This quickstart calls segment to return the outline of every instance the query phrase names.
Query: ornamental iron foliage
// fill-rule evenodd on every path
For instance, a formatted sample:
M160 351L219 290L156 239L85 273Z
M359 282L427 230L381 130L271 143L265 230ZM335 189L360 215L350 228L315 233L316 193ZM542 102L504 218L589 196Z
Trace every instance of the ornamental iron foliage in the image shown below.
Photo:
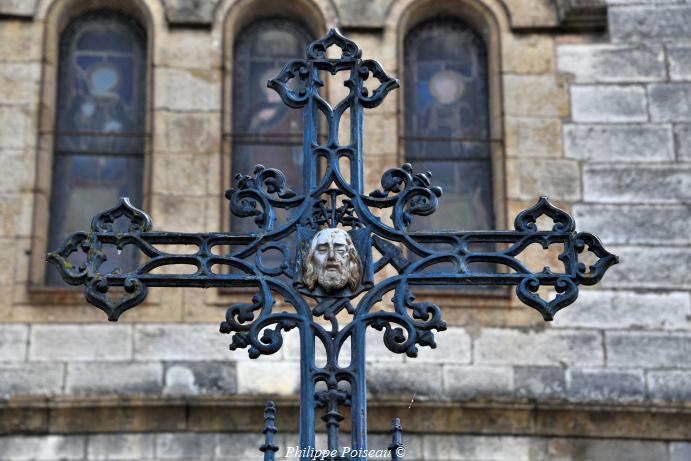
M365 332L368 325L382 332L387 349L415 358L419 346L436 347L434 333L447 329L439 305L417 300L412 288L421 285L515 285L518 298L551 321L556 312L575 301L579 285L594 285L617 260L592 234L576 232L573 219L542 196L534 206L520 213L510 231L456 231L426 232L409 230L416 216L428 216L436 210L442 189L433 185L430 173L415 173L409 163L383 173L380 190L363 193L362 109L377 107L398 84L374 60L363 60L358 46L332 28L325 37L308 45L306 59L290 61L269 84L290 108L302 109L304 124L302 191L291 191L282 172L257 164L253 175L238 174L226 194L232 215L254 219L256 232L181 233L152 231L151 219L123 197L117 206L94 217L90 231L74 233L48 257L69 284L85 286L86 299L115 321L127 310L144 301L149 287L249 287L255 290L250 302L230 305L219 331L232 335L229 349L247 348L250 358L276 353L282 346L284 332L299 329L301 354L300 447L304 454L315 446L315 414L322 408L329 450L340 450L339 432L346 408L350 408L352 452L361 453L367 449L365 366ZM530 244L563 246L563 271L531 271L517 258ZM140 251L139 265L131 270L101 271L110 254L131 244ZM346 72L348 94L333 107L322 97L323 75ZM264 460L273 460L278 447L273 443L275 406L271 401L266 409ZM349 114L350 143L339 145L339 124L346 109ZM400 421L393 424L392 459L398 459L395 448L402 446ZM195 251L182 254L166 252L157 246L173 244L193 247ZM537 292L542 287L552 287L557 296L546 301ZM554 221L550 230L539 230L537 223L542 216ZM598 259L588 266L579 259L588 251ZM194 266L194 273L175 273L175 265ZM316 365L316 349L324 350L326 364ZM328 48L335 47L341 56L334 59L327 57ZM494 272L472 270L476 262L483 268L496 267ZM327 127L325 136L319 133L323 118ZM365 460L367 454L358 454L354 459ZM371 91L365 82L377 85ZM328 459L346 459L339 455Z

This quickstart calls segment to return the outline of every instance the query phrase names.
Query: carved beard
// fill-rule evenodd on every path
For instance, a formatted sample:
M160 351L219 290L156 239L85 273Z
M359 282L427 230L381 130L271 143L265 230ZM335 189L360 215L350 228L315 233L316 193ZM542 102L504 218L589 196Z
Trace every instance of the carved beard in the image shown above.
M349 261L346 260L341 264L333 262L326 262L318 271L317 278L319 285L328 291L342 289L348 282L349 274L348 267Z

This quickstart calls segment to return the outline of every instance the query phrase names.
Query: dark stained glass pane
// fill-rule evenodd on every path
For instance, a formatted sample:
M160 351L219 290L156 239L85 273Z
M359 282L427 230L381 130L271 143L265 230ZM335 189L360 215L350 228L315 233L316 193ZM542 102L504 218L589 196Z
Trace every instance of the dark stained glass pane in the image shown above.
M51 197L49 247L56 248L65 236L74 231L88 227L92 216L115 205L120 196L129 196L135 205L141 205L143 158L145 140L146 68L146 33L132 18L114 12L100 11L83 15L69 24L61 35L58 76L58 90L55 126L52 192ZM127 269L133 265L135 256L127 250L121 253L110 252L106 266ZM47 285L64 285L57 272L49 268L46 278Z
M437 212L427 217L415 217L411 230L441 230L445 229L474 230L492 229L494 225L492 201L492 169L490 144L486 47L482 39L474 30L461 21L454 19L438 18L413 28L405 38L404 49L405 53L404 88L405 120L404 143L406 161L412 164L416 171L431 171L433 184L442 186L444 192ZM496 271L492 263L477 263L473 270ZM467 286L459 289L465 291L493 291L497 290ZM449 264L435 266L435 270L452 270L456 269ZM474 247L474 251L493 251L491 247Z
M421 24L410 31L405 40L405 71L404 78L405 120L404 146L406 159L416 170L433 172L433 183L443 186L444 191L438 213L427 218L416 218L413 229L450 229L473 230L493 228L491 162L489 132L487 68L485 45L477 33L463 22L452 19L437 19Z
M299 190L302 176L302 137L303 125L301 111L292 109L283 104L278 94L266 86L268 80L276 76L289 60L303 58L305 48L313 39L307 30L298 23L283 19L265 19L254 22L238 35L234 51L233 74L232 147L231 169L233 175L238 173L251 174L255 165L260 164L281 170L286 176L289 186L295 190ZM232 217L231 226L234 231L249 232L257 229L252 219ZM286 220L284 210L277 210L279 222Z

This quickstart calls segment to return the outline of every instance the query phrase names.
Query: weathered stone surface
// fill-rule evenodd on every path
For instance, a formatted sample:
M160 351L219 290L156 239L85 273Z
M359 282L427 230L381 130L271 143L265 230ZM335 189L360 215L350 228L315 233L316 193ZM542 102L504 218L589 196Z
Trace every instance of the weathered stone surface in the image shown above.
M152 200L152 215L156 216L156 226L161 229L165 229L169 231L190 232L194 233L201 232L218 232L222 225L220 218L220 207L214 205L213 199L205 197L185 197L162 195L155 195Z
M3 461L36 460L82 460L85 452L85 437L80 436L47 435L45 436L26 436L0 437L0 451Z
M121 461L130 460L137 461L149 458L154 458L154 444L155 436L152 434L108 434L106 435L94 435L88 436L87 445L87 456L89 460L116 460Z
M654 329L677 330L691 329L691 298L687 292L639 292L590 290L586 289L581 291L577 302L572 306L559 312L553 322L553 327L611 329Z
M554 330L532 331L527 331L512 329L499 329L487 328L482 330L480 336L474 341L474 362L480 364L533 365L574 365L587 366L604 364L604 357L601 337L598 333L586 331L558 331Z
M67 370L66 389L67 394L79 394L83 395L106 394L128 395L139 394L159 395L163 387L163 365L158 363L118 362L116 363L78 363L68 364Z
M597 236L607 244L648 244L687 245L691 244L691 208L680 205L573 205L573 215L580 229L586 229Z
M686 122L691 121L691 107L688 103L691 98L691 84L679 83L672 83L670 84L655 84L650 86L648 92L650 103L650 113L652 121L670 122Z
M195 459L206 458L210 459L214 456L215 438L215 434L191 433L170 433L156 435L155 452L158 459Z
M155 151L153 161L153 186L157 192L171 196L181 196L203 197L209 194L209 186L208 175L211 156L197 153L187 154L170 154L169 152Z
M580 125L570 124L564 126L564 149L566 157L591 162L650 162L673 161L675 157L672 131L670 125L620 125L616 124L598 125Z
M241 460L257 458L258 451L258 447L264 443L264 438L261 434L249 433L236 433L234 434L218 434L215 452L215 458L227 460ZM277 458L286 456L286 450L289 445L284 443L280 448L280 450L276 456ZM263 455L258 458L263 460Z
M0 223L0 231L4 237L28 237L31 235L32 223L32 213L33 205L32 194L28 193L24 193L18 194L0 193L0 216L5 217Z
M4 43L0 50L0 61L40 61L42 54L42 24L36 22L24 21L0 21L0 43Z
M667 54L669 65L669 71L671 80L691 80L691 45L687 44L678 44L674 43L667 45Z
M653 165L647 166L586 164L583 169L583 195L585 201L593 202L626 203L691 203L691 167L686 165Z
M467 435L452 437L440 435L423 435L423 442L424 460L452 460L456 461L467 460L523 461L532 460L530 439L523 437L499 436L485 436L479 437Z
M393 0L381 0L377 1L365 0L335 0L335 5L339 15L340 23L342 27L374 27L381 28L386 18L389 7Z
M300 380L300 367L298 362L257 360L241 361L237 363L237 392L241 394L252 394L293 395L298 392Z
M0 148L0 161L3 166L3 180L0 186L0 193L31 192L35 184L34 178L35 168L35 164L32 158L33 152L29 152L19 149L4 149Z
M218 334L218 325L202 324L195 324L183 325L167 324L165 325L136 325L134 335L134 355L136 360L172 360L195 361L229 359L230 353L227 349L229 341L229 337Z
M595 368L593 369L573 369L567 370L567 395L569 399L581 402L628 402L641 401L645 399L645 385L643 372L639 370L623 370Z
M6 362L0 364L0 395L6 398L24 395L56 395L61 393L64 373L64 365L57 363L28 363Z
M373 396L393 395L412 396L414 392L420 398L439 397L442 393L442 366L429 364L391 364L377 363L369 365L367 372L367 391Z
M670 445L670 461L686 461L691 459L691 442L672 442Z
M170 395L219 395L228 396L236 393L237 389L234 362L183 362L167 363L165 370L165 384L164 393Z
M691 266L691 248L683 247L609 247L608 249L621 258L621 263L609 269L607 275L601 282L601 287L621 289L621 288L640 289L650 288L655 289L665 288L671 290L677 290L691 287L691 272L685 269Z
M431 362L460 364L465 363L470 363L471 359L471 339L464 329L460 328L451 328L446 331L435 333L437 346L434 350L428 347L418 347L418 357L410 360L415 363L428 361ZM380 336L380 340L383 345L383 339L380 332L375 332ZM390 355L398 355L387 350Z
M687 26L691 21L691 7L686 5L667 5L660 7L653 5L641 5L631 6L624 5L609 8L609 32L614 41L638 41L691 38L691 29Z
M646 100L645 89L641 86L595 85L571 86L572 120L580 122L645 122L648 118L646 107Z
M16 325L11 324L9 325L0 325L0 362L7 361L23 361L26 357L28 333L28 329L27 325L16 324Z
M568 115L568 96L565 83L550 75L544 76L522 75L507 75L503 78L505 98L505 111L508 116L560 117Z
M559 119L551 118L506 117L506 134L505 138L506 148L506 155L510 157L531 157L535 156L550 157L560 157L562 153L561 121Z
M606 332L606 338L607 358L608 366L615 366L625 368L637 367L650 368L673 368L686 369L691 368L691 334L687 333L620 332Z
M576 83L623 83L657 81L665 80L666 74L663 46L659 45L640 43L632 44L576 44L562 45L557 48L557 56L558 70L572 74Z
M563 398L566 389L564 369L562 367L550 366L535 367L525 366L513 367L513 378L516 395L520 397L535 399L548 399Z
M657 371L651 371L647 372L648 395L651 400L658 402L688 402L691 398L691 371L687 370L661 370Z
M8 148L25 149L30 146L36 146L35 117L33 113L34 109L24 106L6 106L4 105L0 107L0 139L2 139L2 148Z
M220 0L162 0L165 8L166 18L170 24L181 25L205 25L210 26L213 21L213 15Z
M32 326L29 353L29 359L33 361L124 361L132 358L132 328L128 325L52 325L42 324Z
M423 436L409 433L404 435L403 443L405 448L405 459L418 460L423 460L423 444L422 437ZM368 448L371 449L378 450L387 449L391 442L391 434L387 433L383 434L370 432L368 435ZM383 459L380 457L370 457L369 459L373 461L377 459Z
M547 442L547 460L574 460L578 459L587 460L608 460L649 461L653 460L664 461L668 459L667 452L667 447L664 442L650 441L620 440L574 439L553 438Z
M502 44L502 52L503 56L502 65L503 71L507 73L518 74L546 74L553 71L554 67L554 45L553 38L547 35L537 34L517 35L507 34L506 39Z
M684 162L691 162L691 125L687 124L674 125L674 133L678 160Z
M365 357L367 362L403 362L405 355L391 352L384 343L383 337L383 333L372 328L366 329L366 344ZM419 357L424 357L429 360L433 360L436 352L428 347L419 347ZM317 345L317 353L318 363L326 364L326 355L323 345ZM350 357L349 348L343 347L339 359L340 364L349 363ZM293 342L294 346L292 353L292 357L299 360L299 342Z
M167 30L167 35L161 37L161 44L160 53L155 56L158 60L156 64L165 67L208 69L213 68L219 68L223 54L220 49L220 43L214 40L212 35L206 30L194 28L173 28Z
M33 16L36 8L37 0L0 0L0 14L4 15L28 18Z
M221 78L219 70L168 68L161 67L156 69L156 79L154 103L156 109L161 109L175 111L206 112L220 111L221 103Z
M171 112L165 111L158 111L154 113L155 120L154 131L155 155L164 155L175 153L193 154L210 153L218 150L221 143L219 129L220 123L220 114L216 113Z
M577 201L581 196L579 165L577 161L536 158L520 158L518 159L507 159L507 170L512 171L511 176L513 180L509 183L508 192L511 198L531 201L544 194L554 200Z
M40 80L41 70L40 63L36 62L20 62L10 63L3 63L0 67L0 104L37 104L40 93Z
M464 400L479 398L506 397L512 394L514 386L513 383L513 371L511 367L460 366L444 366L444 395L449 398Z

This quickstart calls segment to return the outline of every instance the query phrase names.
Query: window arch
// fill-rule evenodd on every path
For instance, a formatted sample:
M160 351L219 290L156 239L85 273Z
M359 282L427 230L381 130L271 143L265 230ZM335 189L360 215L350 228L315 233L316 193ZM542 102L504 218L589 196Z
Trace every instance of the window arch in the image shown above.
M53 157L48 248L57 248L66 234L89 225L92 216L115 205L120 196L128 196L135 205L141 206L144 162L146 102L147 39L145 30L134 19L119 12L98 10L85 13L70 22L60 35ZM113 252L109 257L108 265L125 266L134 261L134 252L125 251L121 254ZM47 285L63 285L56 271L49 269L46 275Z
M233 57L231 130L231 170L233 175L237 173L250 174L257 163L281 170L291 183L291 187L299 189L299 181L302 176L302 155L303 125L301 111L294 110L283 104L278 94L266 87L266 82L277 75L281 69L288 61L304 57L305 48L313 39L312 34L299 22L282 18L267 18L254 21L238 34L235 41ZM231 217L231 227L237 231L250 231L255 229L253 220Z
M416 228L477 230L494 228L494 221L492 179L492 167L489 104L487 49L484 41L478 33L461 19L441 17L423 22L410 30L404 38L404 128L403 139L406 161L413 164L416 171L432 171L434 183L443 187L444 191L440 204L440 212L417 221Z

